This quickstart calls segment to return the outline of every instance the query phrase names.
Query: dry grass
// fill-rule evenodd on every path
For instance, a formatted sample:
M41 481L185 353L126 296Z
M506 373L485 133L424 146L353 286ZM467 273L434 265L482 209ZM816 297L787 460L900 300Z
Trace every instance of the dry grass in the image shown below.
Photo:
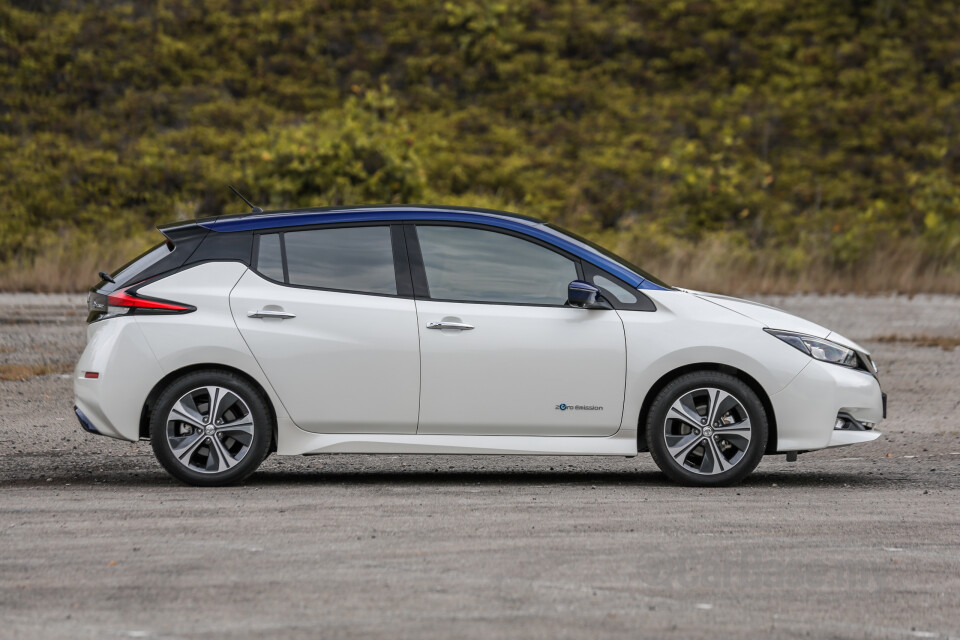
M946 336L931 336L926 334L910 335L888 334L873 338L874 341L885 343L909 343L924 347L939 347L946 351L953 351L956 347L960 346L960 337Z
M66 363L60 363L58 364L0 364L0 380L5 381L20 381L27 380L34 377L51 374L61 374L73 372L73 365Z
M774 251L754 251L728 243L721 237L711 236L695 245L674 244L670 250L647 250L640 246L610 246L616 251L624 255L670 284L690 289L737 295L810 293L905 294L931 293L960 294L960 270L946 263L937 263L924 256L913 241L906 239L891 247L875 249L873 255L860 260L856 268L839 268L825 261L813 261L802 268L785 268L782 261ZM10 264L0 267L0 291L63 292L83 292L98 281L97 270L113 270L161 238L155 233L104 247L83 245L75 238L64 238L63 245L51 247L29 264ZM84 246L83 250L68 247Z
M872 295L896 293L905 294L935 293L944 294L960 294L960 270L951 265L934 263L906 244L887 250L878 250L855 267L839 268L824 261L796 270L785 269L771 254L732 251L722 243L706 240L693 248L676 251L658 260L636 261L668 283L685 288L735 295L815 293L820 294L841 294L850 293Z
M78 292L87 290L100 279L96 274L101 268L111 271L117 266L126 262L126 258L116 262L104 262L90 255L67 261L62 255L47 255L39 258L29 265L17 265L0 272L0 291L24 291L44 293Z
M122 241L99 244L93 244L74 234L66 234L57 245L49 246L32 261L0 265L0 292L28 292L49 293L84 292L99 281L98 270L111 272L163 238L155 232L148 235L139 235Z

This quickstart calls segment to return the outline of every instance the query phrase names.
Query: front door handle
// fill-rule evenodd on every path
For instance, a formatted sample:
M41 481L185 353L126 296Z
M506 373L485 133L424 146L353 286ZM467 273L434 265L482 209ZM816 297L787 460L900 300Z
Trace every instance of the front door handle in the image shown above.
M446 329L461 330L471 330L475 328L474 326L466 323L446 321L439 322L431 322L426 325L426 328L431 329L438 329L442 330Z
M274 318L287 319L296 318L295 314L283 311L275 310L256 310L248 312L248 317L253 318Z

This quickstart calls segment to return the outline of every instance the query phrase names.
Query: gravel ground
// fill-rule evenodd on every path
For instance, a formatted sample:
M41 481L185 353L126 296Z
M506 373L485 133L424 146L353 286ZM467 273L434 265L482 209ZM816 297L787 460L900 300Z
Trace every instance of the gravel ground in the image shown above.
M667 484L646 453L634 459L334 455L309 458L270 458L243 488L191 489L169 479L155 463L147 443L131 444L83 434L72 416L71 379L60 373L0 383L0 638L259 637L487 638L712 637L960 638L960 351L874 340L889 335L960 337L960 297L876 298L803 296L763 300L835 329L873 350L891 403L882 439L868 445L802 455L796 464L769 456L743 485L704 491ZM78 357L84 342L82 296L0 295L0 370L13 365L67 367Z

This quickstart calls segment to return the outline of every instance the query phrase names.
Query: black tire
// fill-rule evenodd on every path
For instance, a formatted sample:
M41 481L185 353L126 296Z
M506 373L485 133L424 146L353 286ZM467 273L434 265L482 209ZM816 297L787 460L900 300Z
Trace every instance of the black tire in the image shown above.
M224 486L238 483L254 472L268 455L273 435L274 427L267 400L261 391L246 380L232 373L213 369L191 372L171 382L158 398L150 418L150 439L156 458L169 474L185 483L197 486ZM188 407L197 411L189 411L184 420L170 420L172 408L179 403L179 408ZM203 416L204 406L209 414L210 405L220 406L218 413L226 419L221 427L216 426L216 417ZM181 460L173 451L174 442L182 443L186 452ZM199 470L204 460L212 467L232 465L222 470L212 469ZM222 406L209 399L214 395L221 396ZM248 419L253 422L249 426L252 436L246 433ZM212 387L215 391L204 394L204 387ZM230 425L242 425L242 428L231 429ZM194 414L206 419L194 420ZM181 402L191 394L186 402Z
M679 376L660 391L651 405L646 426L646 441L654 462L671 480L685 485L707 487L726 486L739 482L756 468L765 452L768 439L768 419L762 403L755 392L743 381L731 375L714 371L699 371ZM717 421L709 424L706 415L711 409L711 394L709 390L719 390L731 395L734 400L721 400ZM696 411L700 422L699 429L692 427L691 412L683 420L673 408L675 403L685 403ZM672 455L667 441L669 437L673 443L674 452L682 452L676 457ZM749 421L749 428L741 421L745 416ZM712 433L715 428L729 431ZM705 398L708 404L701 404ZM713 397L723 397L722 393Z

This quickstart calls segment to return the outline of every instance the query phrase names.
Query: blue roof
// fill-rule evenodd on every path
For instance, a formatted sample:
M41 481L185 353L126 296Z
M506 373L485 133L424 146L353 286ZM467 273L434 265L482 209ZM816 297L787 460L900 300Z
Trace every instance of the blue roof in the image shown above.
M225 216L198 221L200 225L217 232L233 232L346 222L411 221L442 221L476 223L515 231L546 242L615 275L630 285L640 289L665 289L622 264L608 257L594 248L550 226L538 219L518 214L490 210L454 207L437 207L417 205L382 206L371 206L295 210Z

